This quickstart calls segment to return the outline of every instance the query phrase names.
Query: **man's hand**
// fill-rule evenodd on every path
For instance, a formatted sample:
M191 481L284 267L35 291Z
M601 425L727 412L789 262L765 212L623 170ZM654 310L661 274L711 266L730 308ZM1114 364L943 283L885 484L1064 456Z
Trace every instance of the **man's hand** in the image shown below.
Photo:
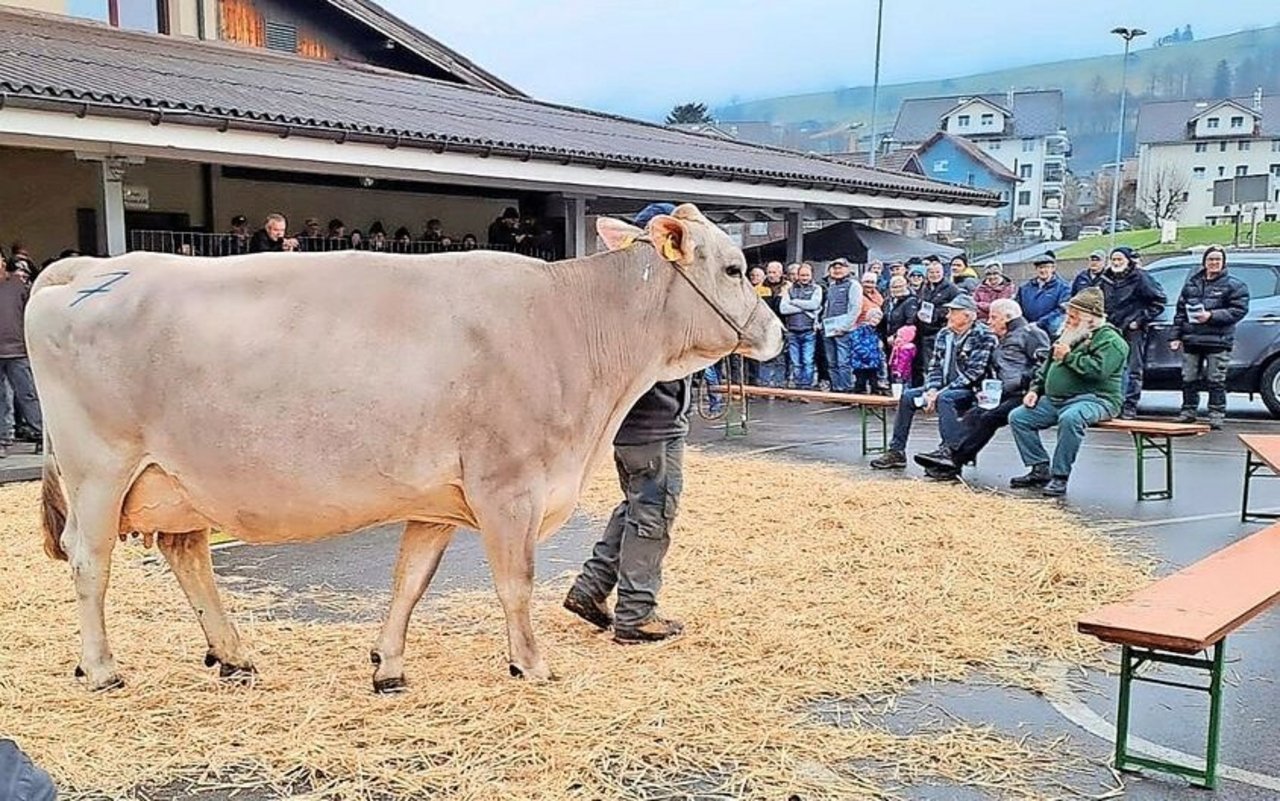
M1038 401L1038 395L1034 390L1026 392L1022 402L1025 407L1030 408L1034 408Z
M925 410L928 412L933 412L936 406L937 399L939 392L935 388L927 391L925 396L926 402Z
M1202 324L1208 322L1211 318L1211 313L1206 310L1198 313L1195 318L1195 323Z
M1178 351L1181 347L1181 342L1177 340L1170 340L1168 344L1169 349L1174 352Z
M1051 354L1054 361L1062 361L1069 353L1071 349L1071 346L1059 341L1053 345Z
M290 237L291 238L285 238L282 242L282 247L284 251L294 251L298 249L298 239Z
M1129 324L1128 328L1131 330L1138 330L1141 324L1137 321L1134 321Z

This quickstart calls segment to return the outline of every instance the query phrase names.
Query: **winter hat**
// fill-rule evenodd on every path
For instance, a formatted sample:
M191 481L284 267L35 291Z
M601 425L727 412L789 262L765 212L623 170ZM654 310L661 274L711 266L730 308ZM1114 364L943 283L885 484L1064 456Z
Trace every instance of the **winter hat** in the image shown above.
M1103 292L1096 287L1086 287L1065 304L1066 308L1073 308L1078 311L1099 318L1105 318L1105 306Z
M1225 269L1227 262L1227 254L1222 247L1215 245L1211 245L1206 249L1202 255L1202 266L1204 266L1210 253L1219 253L1222 257L1223 266Z
M1111 254L1113 255L1119 253L1125 257L1129 266L1134 266L1136 262L1137 256L1135 252L1131 247L1125 246L1119 246L1112 249Z
M1091 260L1095 259L1103 261L1106 261L1107 257L1106 250L1098 249L1089 254L1089 259Z
M984 269L984 276L998 275L1003 276L1003 268L1001 263L997 262L994 262L987 265Z
M903 344L914 342L917 334L917 328L913 325L907 325L898 329L896 336L897 336Z

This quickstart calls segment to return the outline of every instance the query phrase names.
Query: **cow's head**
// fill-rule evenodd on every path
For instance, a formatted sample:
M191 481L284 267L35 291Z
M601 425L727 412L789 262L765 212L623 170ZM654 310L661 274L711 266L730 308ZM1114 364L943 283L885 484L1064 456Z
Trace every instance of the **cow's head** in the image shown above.
M767 360L780 353L785 343L783 327L777 317L762 300L748 280L745 257L724 232L711 222L693 204L682 204L671 215L660 214L652 218L644 230L618 220L601 217L597 222L597 231L610 251L626 247L639 240L648 240L661 259L671 264L678 277L671 284L671 293L679 293L679 307L691 309L695 323L691 344L700 356L717 359L732 351L757 360Z

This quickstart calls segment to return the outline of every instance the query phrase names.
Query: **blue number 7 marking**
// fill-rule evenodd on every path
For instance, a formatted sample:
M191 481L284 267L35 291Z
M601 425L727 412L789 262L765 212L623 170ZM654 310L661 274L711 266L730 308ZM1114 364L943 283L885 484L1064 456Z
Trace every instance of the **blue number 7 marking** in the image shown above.
M95 287L78 290L78 297L70 303L72 308L82 301L96 294L105 294L111 286L121 280L130 273L126 271L121 271L103 274L97 277L109 279Z

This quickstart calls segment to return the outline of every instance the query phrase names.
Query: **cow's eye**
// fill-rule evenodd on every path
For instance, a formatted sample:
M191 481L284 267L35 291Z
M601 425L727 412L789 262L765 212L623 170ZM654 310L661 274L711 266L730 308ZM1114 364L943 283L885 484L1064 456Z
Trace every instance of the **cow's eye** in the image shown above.
M739 266L731 265L726 268L726 274L734 278L739 278L743 275L742 270Z

